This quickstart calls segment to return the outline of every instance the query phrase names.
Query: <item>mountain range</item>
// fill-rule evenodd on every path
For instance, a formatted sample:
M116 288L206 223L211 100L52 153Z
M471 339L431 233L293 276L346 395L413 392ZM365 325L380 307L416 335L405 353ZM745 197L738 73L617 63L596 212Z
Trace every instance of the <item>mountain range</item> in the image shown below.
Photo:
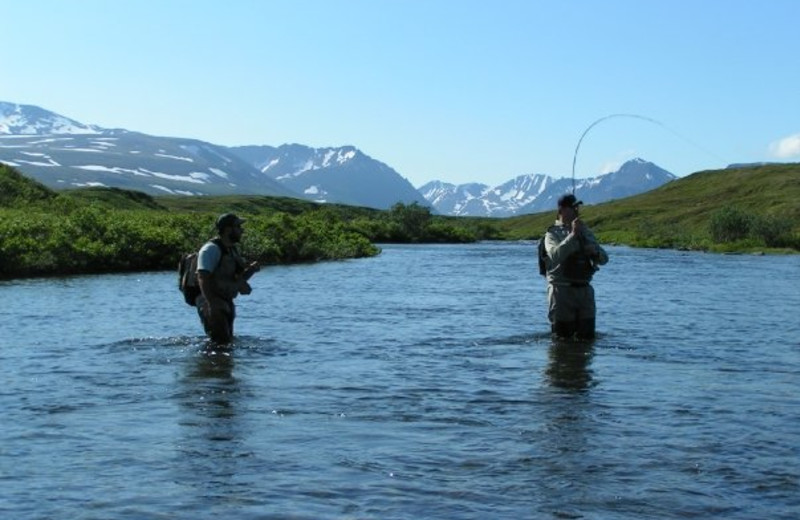
M193 139L154 136L123 129L107 129L81 123L35 106L0 102L0 162L13 166L23 173L54 189L66 189L91 186L121 187L156 195L208 195L247 194L294 197L323 202L330 202L386 209L398 202L428 204L410 183L390 167L371 158L353 147L317 149L300 145L227 147Z
M200 196L205 195L245 194L295 197L309 200L387 209L398 202L419 204L445 215L503 217L552 209L559 195L572 190L572 179L556 179L544 174L521 175L496 187L478 183L458 185L432 181L417 189L390 166L368 156L354 146L314 148L298 144L226 147L195 139L155 136L123 129L109 129L82 123L33 105L22 105L0 101L0 161L56 190L92 186L120 187L156 195ZM592 178L575 180L575 192L586 203L597 203L648 191L676 177L642 158L624 164L618 171Z
M556 207L558 198L562 195L573 191L573 182L571 178L556 179L543 173L518 176L496 187L475 183L456 185L434 181L425 184L418 189L428 201L443 214L462 216L480 216L503 217L547 211ZM593 204L634 195L654 189L676 178L676 176L650 162L637 158L626 162L616 171L595 177L575 180L574 193L584 203Z

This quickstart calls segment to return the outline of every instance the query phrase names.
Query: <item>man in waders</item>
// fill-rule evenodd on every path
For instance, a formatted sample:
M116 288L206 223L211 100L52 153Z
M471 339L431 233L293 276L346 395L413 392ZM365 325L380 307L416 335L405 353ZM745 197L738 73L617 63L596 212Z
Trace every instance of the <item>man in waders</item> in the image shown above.
M597 266L608 263L608 255L599 244L591 231L580 219L578 214L581 201L577 201L575 195L567 194L558 199L558 220L547 231L544 237L544 250L540 250L540 260L548 282L548 300L549 304L548 317L551 324L551 332L560 337L567 338L592 339L595 335L595 323L596 313L594 291L590 283Z
M251 290L248 280L259 268L257 261L246 265L236 246L241 240L243 232L242 225L244 221L234 214L226 212L216 220L217 236L205 244L198 253L197 264L197 278L201 294L197 297L196 306L206 333L213 341L224 344L232 342L235 311L234 298L240 294L250 294Z

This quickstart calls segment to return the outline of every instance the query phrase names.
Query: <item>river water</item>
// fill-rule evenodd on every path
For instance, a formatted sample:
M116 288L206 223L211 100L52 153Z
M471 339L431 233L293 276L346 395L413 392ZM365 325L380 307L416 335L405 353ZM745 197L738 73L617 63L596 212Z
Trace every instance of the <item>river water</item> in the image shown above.
M596 276L599 338L592 344L553 342L547 330L544 280L538 274L533 243L482 243L469 245L386 246L378 258L264 269L253 280L254 294L238 299L237 340L229 352L208 347L193 309L183 303L172 272L0 282L0 358L3 364L0 391L0 517L11 519L330 519L743 518L797 519L800 513L800 257L732 256L609 247L610 261Z

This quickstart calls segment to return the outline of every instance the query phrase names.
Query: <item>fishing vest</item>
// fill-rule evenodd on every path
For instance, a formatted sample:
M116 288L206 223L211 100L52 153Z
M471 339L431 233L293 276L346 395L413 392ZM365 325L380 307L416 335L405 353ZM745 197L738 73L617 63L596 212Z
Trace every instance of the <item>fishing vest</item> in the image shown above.
M235 247L228 248L219 241L213 241L221 250L221 256L219 262L211 275L212 286L215 293L218 297L227 300L232 300L238 295L239 281L240 276L244 269L244 261Z
M563 264L564 276L568 279L577 283L589 283L591 280L596 269L589 256L581 252L572 253Z

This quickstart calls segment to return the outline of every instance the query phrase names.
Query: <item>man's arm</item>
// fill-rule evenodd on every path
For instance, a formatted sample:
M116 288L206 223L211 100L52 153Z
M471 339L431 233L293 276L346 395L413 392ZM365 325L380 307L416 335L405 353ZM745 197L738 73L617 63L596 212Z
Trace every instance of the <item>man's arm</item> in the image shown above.
M585 246L585 253L594 259L597 265L605 265L609 259L606 252L599 243L596 238L588 227L584 227L583 234L586 245Z
M210 272L206 270L198 270L197 275L198 285L203 296L210 306L218 299L213 289L212 277Z
M545 236L545 248L549 257L554 264L560 264L573 253L580 249L580 243L578 238L574 233L570 233L563 241L559 241L558 237L553 233L548 231Z

